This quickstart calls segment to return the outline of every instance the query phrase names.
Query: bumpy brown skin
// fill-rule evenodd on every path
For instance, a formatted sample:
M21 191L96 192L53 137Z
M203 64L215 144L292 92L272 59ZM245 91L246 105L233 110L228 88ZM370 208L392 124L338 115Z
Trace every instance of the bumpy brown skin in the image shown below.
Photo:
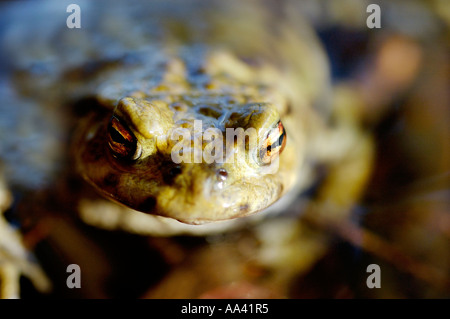
M81 123L75 133L73 155L80 174L106 197L146 213L171 217L185 223L195 224L228 219L248 215L263 210L295 189L299 174L309 167L303 164L305 156L315 158L305 142L324 128L321 116L311 103L326 95L327 67L323 54L315 38L297 13L293 15L288 7L278 7L275 2L267 6L259 1L206 1L169 1L152 1L147 4L114 5L109 2L82 7L82 28L78 30L66 28L67 12L55 10L51 5L44 5L38 11L30 4L28 9L34 12L33 22L24 19L1 39L13 70L19 70L14 78L20 100L13 103L27 110L29 102L46 121L61 130L47 134L46 139L58 144L55 152L41 151L34 155L47 154L41 166L56 176L54 168L66 150L60 145L68 126L60 120L67 116L64 106L88 97L96 99L103 108L93 109L93 114ZM172 144L166 144L169 132L180 126L190 127L195 119L203 120L203 130L211 126L223 131L228 127L253 127L261 138L281 120L287 132L286 147L279 157L278 171L267 175L267 167L258 163L259 144L237 154L234 163L199 163L175 165L170 156ZM132 131L142 148L142 156L135 161L117 160L108 148L107 124L114 112ZM24 185L35 174L24 174L19 182ZM42 36L30 38L30 30L35 30ZM12 10L6 14L12 17L22 12ZM44 176L35 183L39 185L48 176ZM50 131L51 125L42 125Z
M278 85L283 82L280 73L270 68L250 66L224 51L208 51L203 54L204 60L199 69L189 72L193 67L184 56L168 56L159 68L148 63L147 68L134 72L135 85L124 85L125 76L111 77L103 83L97 99L114 112L106 112L92 117L80 127L81 132L76 142L75 153L77 165L84 178L106 196L139 211L173 218L186 223L196 224L245 216L263 210L293 188L297 178L297 172L302 162L302 127L292 127L293 110L288 110L287 99ZM191 163L175 163L170 154L178 142L177 136L172 135L178 127L189 129L192 140L193 151L204 151L211 141L203 139L203 143L195 143L194 138L209 128L215 128L222 132L224 154L227 150L226 128L255 129L258 142L242 145L242 139L234 147L234 152L224 157L222 161L207 162L203 157L200 164L191 157ZM133 133L141 150L141 155L137 160L121 158L115 155L108 145L108 123L112 114L123 122ZM258 155L268 134L281 119L288 134L286 148L267 165L259 162ZM194 130L194 120L202 120L202 128ZM147 85L149 77L157 78L152 85Z
M139 51L140 62L130 66L122 62L104 69L85 87L108 111L94 115L81 125L75 143L75 161L82 176L106 197L139 211L155 215L170 217L187 224L199 224L245 216L264 210L286 194L298 192L298 176L303 169L304 157L308 152L304 142L314 130L321 131L322 123L311 105L313 100L325 93L320 91L326 81L326 64L315 41L308 33L308 28L298 23L282 24L267 9L254 4L250 5L229 6L215 1L212 7L184 7L185 13L181 18L168 11L154 33L165 35L148 41L149 45ZM217 128L226 137L226 128L253 128L257 131L258 142L236 153L233 161L222 163L174 163L170 155L175 143L170 141L171 131L181 127L193 130L194 119L203 121L202 134L210 127ZM117 159L109 149L107 125L113 113L131 130L142 150L141 156L136 160ZM261 165L257 157L264 139L281 119L287 133L287 143L282 153L273 157L272 165ZM209 142L203 141L197 148L204 149ZM203 25L194 23L200 19Z

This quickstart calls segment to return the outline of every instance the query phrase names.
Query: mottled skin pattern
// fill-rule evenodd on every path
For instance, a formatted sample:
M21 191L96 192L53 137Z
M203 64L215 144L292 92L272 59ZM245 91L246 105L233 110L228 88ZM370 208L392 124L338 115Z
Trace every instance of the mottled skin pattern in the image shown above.
M0 107L6 121L0 122L0 135L9 137L0 142L0 163L5 164L7 185L22 191L34 191L55 186L55 181L73 168L108 199L124 204L132 209L99 200L79 199L76 210L84 221L95 226L138 233L168 236L181 233L202 234L222 228L216 225L235 225L246 218L238 218L273 208L276 212L315 180L313 165L319 163L329 166L332 178L324 183L323 199L336 200L344 205L351 203L364 183L370 151L355 145L369 145L346 114L332 114L329 102L329 79L326 59L313 33L288 1L284 7L276 1L153 1L148 4L127 2L115 5L111 2L77 2L82 9L82 29L66 28L66 8L70 1L41 2L38 9L32 2L4 8L0 15L6 26L0 35L2 49L0 57L8 62L2 68L0 92L4 101ZM169 133L178 127L193 129L194 120L202 120L201 134L210 126L224 132L228 128L254 128L262 142L237 151L233 163L174 163L170 156L173 145L167 138ZM120 120L137 140L141 154L137 159L118 158L111 150L109 124L112 116ZM262 147L277 138L279 123L285 128L287 140L284 150L273 156L278 169L271 171L257 159ZM334 115L335 129L329 130L329 118ZM365 168L348 175L359 162ZM343 178L351 187L341 188ZM73 113L87 115L82 119L74 117ZM204 141L198 148L204 149L208 143Z
M195 1L176 0L104 2L76 0L82 11L82 29L67 29L66 24L68 1L0 3L0 183L0 297L18 297L19 275L28 276L41 292L48 282L28 254L50 229L43 246L54 247L54 254L44 254L43 264L60 265L65 262L90 260L83 269L83 286L97 287L106 282L109 290L111 281L105 279L111 264L101 260L102 253L112 249L122 260L113 267L134 287L133 277L145 278L156 263L154 278L163 285L146 296L197 297L214 286L249 278L256 283L275 281L275 286L297 297L295 290L309 291L299 277L321 278L324 271L319 261L331 232L378 257L390 259L396 267L443 286L446 278L419 262L429 258L446 269L445 243L436 232L446 223L434 211L443 211L441 204L430 203L430 196L416 201L416 191L405 190L404 174L414 165L428 177L430 172L424 163L443 168L438 145L448 134L424 130L442 121L429 121L431 113L438 119L445 101L445 44L449 32L436 32L443 22L432 19L423 2L445 19L444 1L382 1L382 30L366 30L366 1L299 1L295 0ZM275 125L282 122L287 132L287 145L279 157L279 170L270 175L260 174L264 167L257 162L260 143L238 154L234 164L173 164L166 136L177 127L191 127L195 119L202 119L205 128L253 127L276 141ZM382 200L355 208L370 173L374 149L370 131L389 106L414 109L399 121L376 128L380 153L373 194L382 189ZM339 70L343 61L346 73L356 66L356 73L334 82L332 96L328 95L327 64L321 49L300 16L304 12L318 27ZM218 225L241 225L264 216L265 208L278 212L241 232L208 237L196 249L186 237L156 240L154 236L185 234L209 234ZM119 159L111 144L111 126L125 125L139 151L135 159ZM148 241L173 265L165 278L160 277L158 258L128 237ZM333 282L324 281L325 296L347 296L356 280L338 275L346 283L333 295ZM74 233L86 227L77 217L94 226L153 236L147 238L102 230ZM332 235L332 264L337 270L335 252L342 244ZM351 272L354 259L344 253L345 269ZM299 195L294 205L285 209L277 205ZM17 212L25 241L12 223ZM80 174L104 195L102 199L80 178ZM408 275L407 295L418 296ZM412 253L413 259L397 254L396 246ZM319 225L319 237L309 231L310 224ZM388 295L401 290L393 280ZM430 290L420 284L422 293L430 297ZM95 243L86 245L87 238L95 236ZM409 204L407 195L414 195L414 205ZM403 96L404 87L415 94ZM134 250L137 258L122 253ZM355 296L368 296L358 288ZM368 48L361 49L361 35ZM388 241L376 241L378 233ZM118 233L120 242L109 240ZM325 258L328 275L330 259ZM253 214L248 218L233 218Z
M260 2L233 3L214 1L205 6L203 2L156 1L147 6L138 4L93 6L87 3L79 3L83 10L82 29L68 29L65 25L66 13L64 4L44 4L39 11L33 11L33 23L21 17L21 11L4 11L13 19L16 14L24 23L6 31L2 41L7 43L5 54L10 60L14 90L8 93L17 109L41 109L39 121L47 131L44 136L48 150L30 141L40 152L20 157L36 173L26 174L25 165L5 153L5 159L22 174L9 174L9 178L23 186L34 188L50 182L64 165L65 148L61 144L62 138L73 133L71 158L80 174L106 197L136 210L150 214L170 217L188 224L198 224L246 216L263 210L279 200L291 198L315 179L309 175L312 163L322 161L313 142L325 133L330 112L328 103L328 75L326 59L311 29L289 9L289 4L279 7L270 1L262 6ZM169 133L178 127L191 128L195 119L203 121L202 134L209 126L224 132L228 128L254 128L257 132L259 143L237 152L232 163L174 163L170 156L174 142L168 142ZM122 122L136 139L142 155L134 160L116 158L109 147L108 123L113 114ZM271 154L277 170L258 163L258 153L278 137L272 132L280 121L285 129L287 138L284 152ZM69 130L67 104L75 105L90 114L83 120L77 120L75 130ZM36 26L43 26L39 37L31 38L29 31ZM33 156L40 158L46 153L45 161L33 161ZM335 146L336 152L338 156L346 149ZM206 147L206 141L198 147Z
M158 66L151 66L139 71L133 86L123 86L123 76L108 78L107 83L103 83L98 98L105 106L114 111L114 115L123 120L135 135L142 149L140 159L128 160L115 157L108 148L107 124L111 116L107 111L100 120L97 116L88 122L75 147L77 164L84 177L104 194L113 199L139 211L167 216L188 223L200 223L244 216L266 208L292 188L296 180L297 170L302 164L300 137L303 127L292 128L289 118L287 100L280 92L279 84L283 82L279 74L272 69L254 68L223 52L206 52L204 62L198 66L190 64L182 57L169 57ZM194 139L194 120L202 120L202 132L211 127L219 129L223 134L225 141L226 128L255 128L262 140L277 122L285 119L289 134L287 146L273 164L272 172L266 173L270 165L261 165L255 158L261 144L253 145L246 149L237 146L234 159L224 163L173 163L171 152L175 142L168 139L171 131L177 128L189 128ZM148 84L150 76L157 78L152 85ZM198 147L204 148L208 143L204 140Z
M294 194L298 189L298 179L307 151L305 144L306 135L311 134L310 126L320 132L323 124L311 103L319 94L326 96L325 75L320 52L312 38L307 48L304 39L309 39L309 35L301 35L307 28L297 30L295 37L282 27L278 30L269 23L263 25L259 19L268 13L257 7L252 7L253 13L245 28L240 25L228 25L226 17L236 18L245 13L244 6L238 12L227 6L220 9L224 15L218 16L210 8L192 12L192 17L200 14L207 28L192 23L195 19L178 22L185 23L183 33L169 15L158 27L166 37L153 39L152 44L132 53L131 63L122 58L96 74L87 86L89 93L106 111L98 112L81 125L75 143L74 159L81 175L107 197L141 212L170 217L189 224L199 224L246 216L263 210L290 192ZM208 128L218 128L225 135L226 128L254 128L261 142L281 120L288 135L286 146L280 156L274 156L273 166L261 165L254 156L261 150L261 143L235 153L235 159L229 163L174 163L170 155L175 142L168 141L170 132L179 127L193 129L193 120L202 120L202 134ZM108 146L108 122L113 114L123 122L137 139L142 155L136 160L123 160L114 156ZM310 56L312 63L307 64L297 59L301 56ZM239 43L233 36L233 30L241 33ZM279 45L276 49L268 44L274 41ZM211 37L210 30L216 30L217 36ZM200 147L204 149L207 143L205 139ZM318 85L323 85L323 92L318 91Z

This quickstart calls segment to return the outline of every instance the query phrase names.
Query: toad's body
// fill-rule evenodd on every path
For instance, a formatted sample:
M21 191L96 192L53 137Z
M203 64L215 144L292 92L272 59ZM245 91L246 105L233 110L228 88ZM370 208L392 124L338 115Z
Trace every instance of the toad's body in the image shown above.
M94 116L84 124L84 130L75 145L75 155L78 166L84 177L105 195L140 211L174 218L187 223L199 223L230 219L263 210L290 190L296 182L304 151L301 139L304 131L301 121L297 121L298 128L293 127L296 110L288 110L289 96L282 85L288 86L276 70L269 67L252 67L223 51L206 51L196 48L182 56L170 57L170 54L146 63L146 67L131 70L125 75L133 81L126 81L125 76L108 73L108 78L101 82L96 99L110 110ZM289 132L289 139L281 155L271 149L274 156L272 163L263 163L259 157L265 143L279 142L278 125L280 120ZM227 129L244 130L254 129L258 141L244 145L238 140L234 148L226 141ZM136 142L129 154L118 154L112 142L119 148L124 141L110 142L111 134L117 134L117 130L128 131ZM214 128L224 138L217 147L224 153L221 158L206 158L208 148L212 141L208 134ZM186 157L174 158L174 149L179 150L177 144L184 143L180 129L187 130L189 141L183 151L193 153ZM114 127L108 128L108 124L114 112ZM193 154L200 151L200 160Z
M177 225L221 222L263 211L284 199L291 199L315 179L311 173L314 163L330 165L333 178L326 186L326 194L351 200L364 183L367 172L365 168L352 175L345 174L356 163L367 163L369 151L356 145L366 145L354 121L344 114L333 114L328 104L328 75L326 60L313 34L287 2L286 7L264 6L258 1L154 1L147 5L137 2L124 5L80 3L82 18L81 29L68 29L66 23L68 3L58 2L41 3L38 11L32 3L5 8L2 14L9 19L1 35L2 51L1 58L8 60L1 77L3 102L0 107L4 121L0 122L0 134L9 138L1 140L0 155L8 185L27 191L52 186L57 178L67 172L73 160L77 172L107 198L131 208L127 210L109 202L79 201L80 216L90 224L144 234L170 235L176 232L164 222L178 220ZM258 139L256 143L237 142L235 150L223 156L224 161L176 162L172 157L178 139L171 140L172 132L182 128L189 131L188 145L194 153L208 148L207 129L214 128L225 137L227 129L254 129ZM82 120L74 117L67 105L75 105L75 113L86 115ZM330 116L334 116L335 132L326 127ZM343 175L338 173L341 166L349 169ZM349 186L344 190L341 183L344 177ZM228 140L220 144L226 152ZM156 225L149 220L166 220ZM71 140L71 152L65 142Z
M273 12L276 6L261 6L258 2L234 3L194 1L190 3L157 1L147 6L135 5L83 6L83 24L81 29L68 29L64 23L66 11L54 12L61 5L47 4L34 14L33 21L7 27L2 39L9 62L9 77L4 88L6 105L15 105L14 109L5 109L8 113L20 112L30 114L27 119L9 125L19 131L2 145L2 161L7 164L7 179L28 189L50 184L66 165L65 158L66 148L61 142L70 132L71 156L79 173L101 193L110 199L147 214L169 217L188 224L196 224L233 219L265 210L280 199L290 198L315 179L310 174L313 165L320 162L327 164L345 157L359 133L344 114L333 114L326 102L329 94L327 64L319 45L309 27L292 11L290 2ZM215 129L223 138L221 159L209 161L200 155L200 161L175 161L172 155L188 151L194 154L207 152L213 140L207 129ZM228 130L254 130L257 139L231 141L226 139ZM327 126L330 115L334 117L335 128L346 136L328 144L322 142L334 134ZM49 14L53 14L52 26L46 26L38 37L30 39L30 31L35 25L45 27ZM68 104L75 105L75 112L89 114L82 120L76 119L66 111ZM188 130L188 136L181 134L186 147L179 151L179 129ZM6 151L19 144L26 154L17 155ZM7 13L11 19L25 12L13 8ZM30 130L36 134L31 138L21 132ZM74 131L66 129L74 122Z

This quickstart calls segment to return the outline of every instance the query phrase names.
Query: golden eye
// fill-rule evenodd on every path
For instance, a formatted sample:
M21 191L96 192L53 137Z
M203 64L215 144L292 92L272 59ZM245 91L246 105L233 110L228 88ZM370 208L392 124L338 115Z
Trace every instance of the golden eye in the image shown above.
M113 116L110 121L108 125L108 144L113 154L117 157L135 160L141 156L142 150L140 145L137 140L137 139L128 127L120 121L117 117Z
M270 164L274 158L280 154L283 150L286 144L286 138L287 138L285 129L281 121L279 121L276 126L275 126L269 131L263 144L259 151L259 159L261 164L264 165Z

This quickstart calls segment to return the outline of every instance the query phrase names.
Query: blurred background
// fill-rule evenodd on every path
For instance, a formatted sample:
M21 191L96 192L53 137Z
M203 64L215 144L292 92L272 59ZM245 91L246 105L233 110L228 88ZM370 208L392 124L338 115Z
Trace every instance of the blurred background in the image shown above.
M34 255L32 263L39 266L43 272L37 274L18 263L23 275L19 277L21 298L107 298L119 297L146 298L450 298L450 288L450 7L447 0L362 1L358 0L303 0L292 2L313 26L325 50L331 70L333 104L337 107L352 105L361 120L363 129L374 137L375 151L369 181L361 192L360 200L352 206L345 219L331 222L314 214L314 205L304 207L305 198L311 196L311 202L319 201L314 190L306 193L287 210L286 215L300 215L293 224L291 218L274 217L265 222L232 232L200 237L188 236L156 237L99 229L81 222L74 211L78 197L58 196L65 192L80 194L87 185L72 175L55 183L57 191L48 192L48 187L28 192L8 189L8 182L1 191L0 207L10 228L21 231L24 247ZM8 111L8 103L3 104L0 122L0 149L3 154L12 150L8 144L13 124L22 116L33 117L33 110L26 114ZM66 266L71 263L80 264L82 271L82 289L68 289L66 285ZM370 29L366 27L367 6L373 2L381 7L381 29ZM366 284L369 264L378 264L381 270L381 289L369 289ZM10 66L1 53L1 97L8 101ZM8 260L7 231L0 228L0 265ZM36 276L46 277L52 286L51 290L36 285ZM271 6L283 6L286 1L267 1ZM68 214L55 216L53 212L68 210ZM0 28L11 22L2 19ZM0 10L7 10L3 2Z

